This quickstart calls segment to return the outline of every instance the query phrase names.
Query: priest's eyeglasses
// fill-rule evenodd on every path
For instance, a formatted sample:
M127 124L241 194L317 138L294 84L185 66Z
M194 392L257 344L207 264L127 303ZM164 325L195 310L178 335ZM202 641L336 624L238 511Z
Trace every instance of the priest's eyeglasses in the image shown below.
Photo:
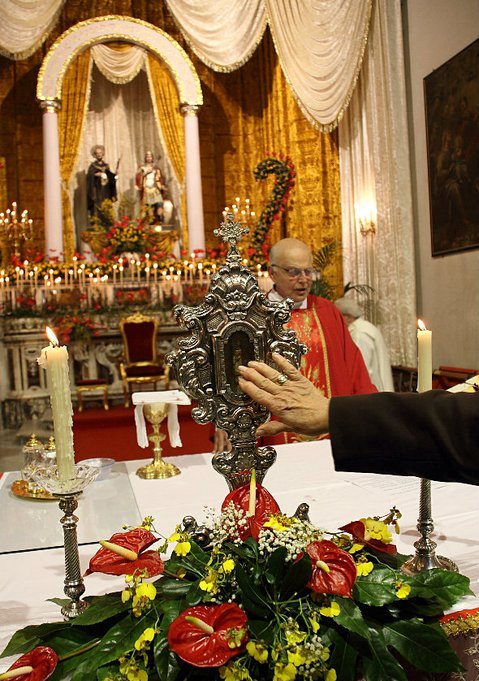
M314 268L306 268L302 269L293 267L285 267L274 264L271 264L271 267L275 267L280 269L284 271L289 279L294 279L298 278L303 274L307 278L312 278L314 274Z

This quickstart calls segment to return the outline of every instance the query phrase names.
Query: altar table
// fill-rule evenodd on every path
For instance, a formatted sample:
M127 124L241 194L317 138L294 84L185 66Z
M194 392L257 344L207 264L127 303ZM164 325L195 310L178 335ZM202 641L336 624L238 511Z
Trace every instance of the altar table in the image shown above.
M283 512L293 514L300 503L305 502L310 505L310 519L316 525L333 532L346 522L368 516L385 515L394 504L402 513L401 534L393 539L401 553L413 554L418 535L416 527L419 510L419 482L417 478L335 472L329 441L278 446L276 462L266 475L264 484L277 500ZM168 537L185 515L191 515L201 522L205 517L205 508L219 508L228 491L226 481L211 466L211 453L167 458L181 469L181 475L166 480L142 480L135 474L144 461L127 462L122 472L113 474L121 477L121 486L129 485L137 507L130 506L133 517L125 517L125 506L109 492L114 479L94 482L80 497L76 514L79 518L78 535L82 536L82 526L97 525L99 532L98 539L104 538L108 531L101 532L103 513L106 527L111 528L111 519L116 517L116 530L121 531L123 525L136 524L138 517L153 516L156 530ZM26 625L61 619L59 608L46 599L63 596L64 564L64 548L41 548L44 544L38 543L33 550L0 553L0 650L4 648L13 633ZM479 526L477 514L479 487L461 484L432 482L432 513L435 529L433 538L437 543L437 553L454 560L462 573L471 578L471 587L475 593L479 593ZM93 574L85 578L85 597L122 589L125 578ZM30 505L55 503L14 499L17 505L17 520L19 528ZM82 543L80 539L80 561L83 572L98 546ZM10 476L4 474L0 481L0 494L5 493ZM108 504L92 503L92 497L101 498L108 495ZM4 670L12 660L0 660L0 671ZM0 544L7 529L2 522L0 526ZM472 599L463 607L478 607L477 599ZM58 508L58 521L62 514ZM119 494L122 488L118 482Z

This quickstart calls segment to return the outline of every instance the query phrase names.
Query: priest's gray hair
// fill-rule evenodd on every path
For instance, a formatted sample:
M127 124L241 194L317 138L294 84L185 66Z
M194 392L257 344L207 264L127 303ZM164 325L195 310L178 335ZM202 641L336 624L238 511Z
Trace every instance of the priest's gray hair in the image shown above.
M348 314L355 318L361 317L363 313L360 307L352 298L343 297L336 300L335 303L336 306L342 314Z

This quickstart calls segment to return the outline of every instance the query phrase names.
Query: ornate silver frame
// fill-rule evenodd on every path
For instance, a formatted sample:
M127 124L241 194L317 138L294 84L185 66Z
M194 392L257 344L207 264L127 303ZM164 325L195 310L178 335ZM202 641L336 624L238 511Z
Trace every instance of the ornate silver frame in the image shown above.
M196 404L191 413L197 423L204 424L211 422L228 434L232 447L231 452L220 452L213 457L213 467L224 476L231 490L249 482L251 470L255 468L258 482L262 482L265 474L276 458L274 447L257 447L256 428L270 418L270 413L262 406L254 402L239 389L236 367L254 359L274 365L271 356L272 351L281 354L297 367L307 347L298 341L293 330L283 328L289 318L294 301L272 302L259 288L256 276L243 264L236 244L248 230L235 220L230 212L215 233L230 245L225 263L215 274L203 303L194 307L179 305L174 310L178 323L189 331L189 335L178 340L178 350L169 353L167 359L180 386Z

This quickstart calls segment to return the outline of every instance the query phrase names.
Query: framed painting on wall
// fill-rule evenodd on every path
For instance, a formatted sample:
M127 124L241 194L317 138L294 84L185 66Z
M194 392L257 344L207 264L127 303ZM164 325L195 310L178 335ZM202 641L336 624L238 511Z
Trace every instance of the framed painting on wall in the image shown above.
M432 256L440 256L466 250L479 248L479 38L424 79L426 118Z

